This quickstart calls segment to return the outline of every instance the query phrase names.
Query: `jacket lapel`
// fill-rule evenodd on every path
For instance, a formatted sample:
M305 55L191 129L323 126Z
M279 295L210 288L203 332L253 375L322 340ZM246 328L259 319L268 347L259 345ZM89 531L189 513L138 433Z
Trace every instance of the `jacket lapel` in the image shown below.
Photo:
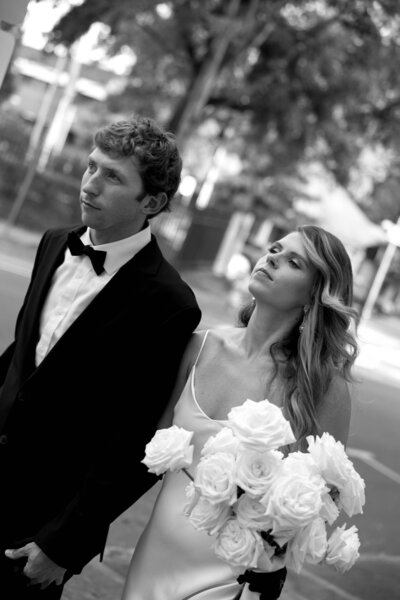
M72 345L76 347L79 342L86 338L94 328L98 330L114 316L124 311L127 306L131 311L144 300L143 291L149 278L153 277L158 270L163 258L155 238L153 235L151 241L138 253L124 265L119 270L71 325L58 341L41 363L36 371L46 368L47 364ZM52 270L46 291L51 281L51 275L55 272Z
M33 317L32 325L39 327L40 317L54 274L57 269L62 263L64 259L64 255L66 248L68 230L60 230L54 234L47 244L43 248L38 271L31 290L29 310ZM83 232L85 228L80 228L75 230L78 234Z
M23 337L25 341L23 370L26 376L34 369L36 345L38 340L41 314L52 280L54 274L59 265L63 262L66 243L66 231L59 231L43 245L38 256L37 273L35 264L34 269L33 278L30 285L29 294L29 302L26 308L23 323Z

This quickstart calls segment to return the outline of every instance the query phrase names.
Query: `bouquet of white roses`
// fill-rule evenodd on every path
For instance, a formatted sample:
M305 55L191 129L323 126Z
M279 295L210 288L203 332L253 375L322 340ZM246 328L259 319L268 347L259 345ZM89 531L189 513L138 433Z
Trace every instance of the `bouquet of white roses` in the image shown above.
M308 452L294 452L286 456L277 449L296 441L289 423L283 416L281 409L267 400L258 403L248 399L242 404L229 412L227 425L205 443L193 478L186 469L192 464L193 447L190 443L193 433L175 425L167 429L158 430L152 440L146 445L144 463L150 471L158 474L183 469L192 480L186 489L187 501L185 512L192 526L215 536L213 547L216 555L234 567L269 572L284 566L299 573L305 563L326 563L342 573L351 568L359 556L358 552L360 544L356 527L338 527L328 536L328 526L332 526L342 510L350 517L361 512L365 501L365 484L349 459L342 444L326 432L321 436L307 436Z

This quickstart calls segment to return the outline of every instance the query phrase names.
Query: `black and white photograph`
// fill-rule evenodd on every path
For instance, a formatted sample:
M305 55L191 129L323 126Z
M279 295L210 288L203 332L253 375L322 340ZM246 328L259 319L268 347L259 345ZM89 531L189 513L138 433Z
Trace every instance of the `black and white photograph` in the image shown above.
M0 600L396 600L400 595L400 3L395 0L0 0Z

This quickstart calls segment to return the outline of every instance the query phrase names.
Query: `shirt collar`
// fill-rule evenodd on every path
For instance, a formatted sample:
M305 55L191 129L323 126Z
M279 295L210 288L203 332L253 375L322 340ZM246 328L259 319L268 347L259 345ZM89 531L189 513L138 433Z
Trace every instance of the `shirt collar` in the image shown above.
M88 227L81 237L81 241L86 245L90 245L96 250L106 251L107 255L105 260L104 267L107 274L112 274L126 263L151 241L151 234L150 223L146 228L129 237L110 243L98 245L93 245L90 238L90 231Z

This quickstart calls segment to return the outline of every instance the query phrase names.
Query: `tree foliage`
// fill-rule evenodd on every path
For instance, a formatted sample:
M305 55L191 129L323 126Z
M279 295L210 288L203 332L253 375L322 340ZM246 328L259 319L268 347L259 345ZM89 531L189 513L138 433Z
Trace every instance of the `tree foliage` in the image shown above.
M144 112L160 119L177 134L182 144L191 139L206 121L212 120L218 124L217 139L243 156L249 175L265 182L270 177L285 176L298 170L298 165L307 161L321 161L343 186L349 186L364 147L391 149L392 157L387 166L388 177L398 170L397 160L400 128L400 91L398 69L400 62L400 6L397 0L175 0L164 2L153 0L85 0L82 4L73 6L52 31L50 42L70 45L98 21L108 26L108 33L100 41L113 53L128 45L138 57L124 93L109 99L113 110Z

